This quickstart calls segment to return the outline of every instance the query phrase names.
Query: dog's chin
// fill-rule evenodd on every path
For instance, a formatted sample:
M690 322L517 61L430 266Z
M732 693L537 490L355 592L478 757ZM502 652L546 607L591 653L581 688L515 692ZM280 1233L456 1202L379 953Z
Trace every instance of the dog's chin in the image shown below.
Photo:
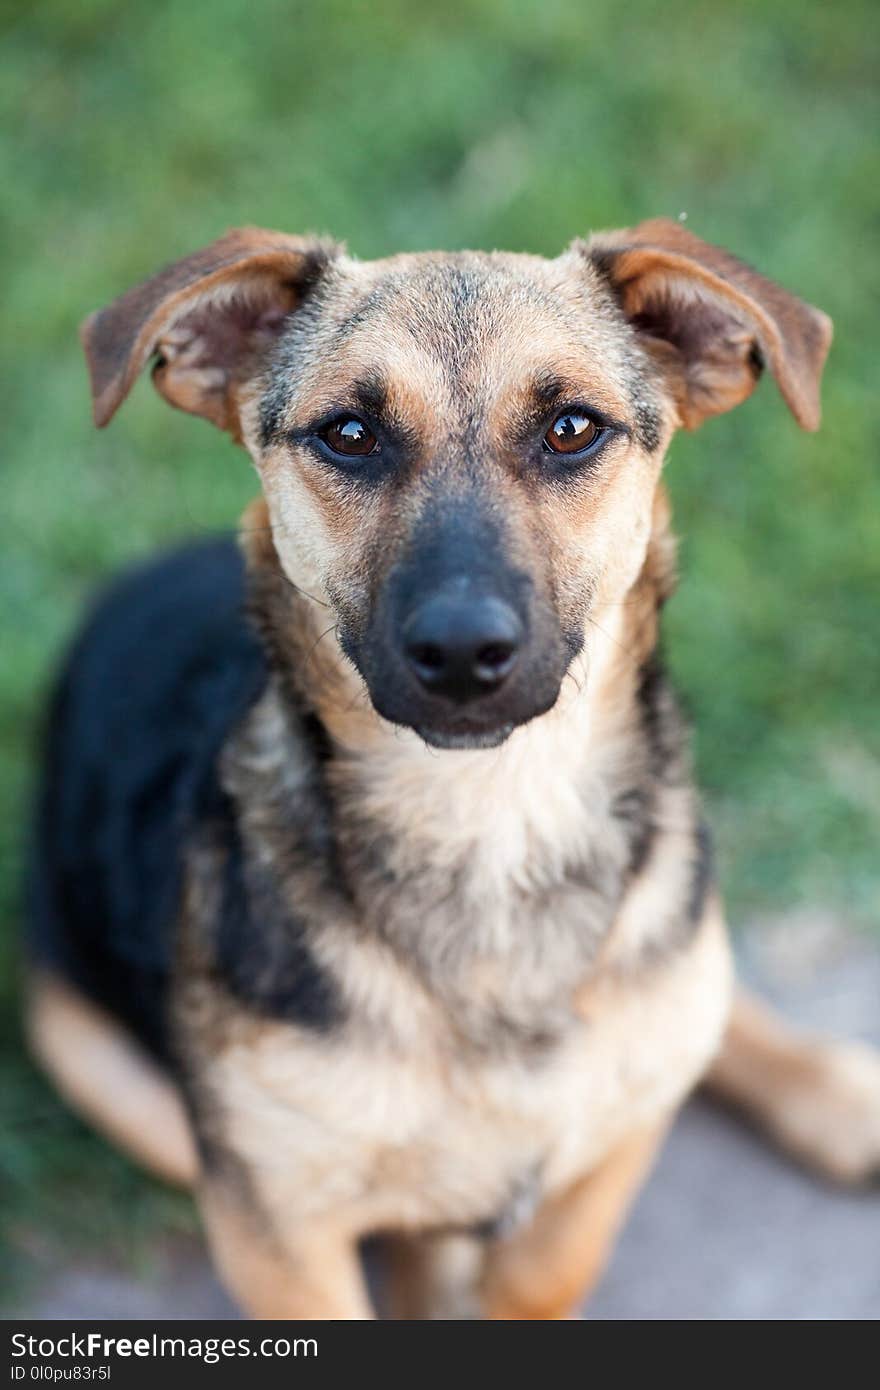
M486 701L483 707L445 707L442 701L407 696L406 689L377 682L373 685L365 679L371 702L377 714L389 723L414 732L429 748L440 751L471 751L496 749L503 745L515 730L541 717L556 705L562 681L547 682L543 689L530 690L526 699L505 699L492 708L494 702Z
M490 729L454 730L435 728L423 726L412 726L420 738L432 749L451 751L485 750L498 748L504 743L516 727L515 723L508 723Z

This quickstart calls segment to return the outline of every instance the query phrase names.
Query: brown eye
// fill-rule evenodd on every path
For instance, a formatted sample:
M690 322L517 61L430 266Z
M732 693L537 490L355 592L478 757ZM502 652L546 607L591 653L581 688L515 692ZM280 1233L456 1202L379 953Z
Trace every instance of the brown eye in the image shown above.
M573 410L564 412L557 416L544 436L544 442L552 452L566 454L579 452L585 449L597 439L602 432L592 419L580 411Z
M355 416L341 416L320 430L320 437L333 452L348 457L363 457L377 452L378 446L376 438L363 421Z

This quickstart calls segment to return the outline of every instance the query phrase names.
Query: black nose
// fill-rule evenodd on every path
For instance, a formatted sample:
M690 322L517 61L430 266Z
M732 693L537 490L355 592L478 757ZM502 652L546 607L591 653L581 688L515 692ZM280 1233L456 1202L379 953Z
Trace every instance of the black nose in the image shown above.
M514 667L523 635L522 623L515 611L503 600L492 596L478 597L437 595L421 605L405 623L403 632L405 653L409 664L423 686L432 693L462 703L491 693L501 685Z

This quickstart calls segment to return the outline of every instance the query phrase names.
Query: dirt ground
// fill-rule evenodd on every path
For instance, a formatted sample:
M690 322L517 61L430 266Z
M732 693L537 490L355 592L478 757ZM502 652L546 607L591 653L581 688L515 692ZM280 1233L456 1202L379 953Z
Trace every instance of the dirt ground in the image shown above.
M880 1315L880 1193L846 1193L822 1185L789 1165L727 1113L698 1098L684 1111L626 1229L613 1262L585 1317L604 1319L877 1319ZM742 949L743 971L794 1018L816 1028L880 1042L880 953L873 944L847 936L826 919L802 916L745 936ZM215 1280L201 1247L183 1244L159 1252L150 1276L137 1280L100 1266L66 1268L34 1296L22 1315L37 1318L224 1318L236 1313Z

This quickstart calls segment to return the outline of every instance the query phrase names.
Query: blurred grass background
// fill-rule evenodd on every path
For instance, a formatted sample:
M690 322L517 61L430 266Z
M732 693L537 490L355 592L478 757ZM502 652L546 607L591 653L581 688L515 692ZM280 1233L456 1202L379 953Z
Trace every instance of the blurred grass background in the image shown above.
M0 161L4 255L3 412L0 718L0 1236L7 1293L76 1250L149 1261L152 1239L193 1225L189 1204L148 1182L69 1117L21 1056L17 1010L16 896L34 743L48 675L86 597L100 575L175 536L230 525L256 486L245 457L203 423L167 410L144 382L108 433L94 434L75 329L83 315L158 267L241 222L333 233L363 257L435 246L522 249L551 255L590 229L685 212L692 230L724 244L831 313L837 323L820 434L801 436L769 383L742 410L674 443L668 470L682 543L683 588L668 612L667 637L672 666L696 718L699 767L716 831L724 885L734 922L795 905L826 907L865 927L877 922L880 777L878 594L880 543L876 321L880 287L876 7L867 0L743 0L739 3L466 0L304 4L283 1L40 0L2 9Z

